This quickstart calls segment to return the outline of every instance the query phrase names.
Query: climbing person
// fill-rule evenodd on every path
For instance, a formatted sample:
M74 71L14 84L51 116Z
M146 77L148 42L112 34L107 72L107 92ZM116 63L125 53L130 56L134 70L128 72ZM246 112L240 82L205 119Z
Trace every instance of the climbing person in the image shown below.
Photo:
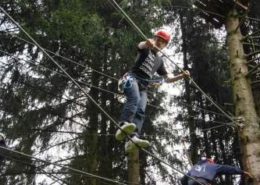
M190 76L189 71L184 71L180 74L176 76L167 73L161 53L159 51L165 48L169 42L171 38L170 34L162 29L155 34L154 38L148 39L139 43L137 47L138 53L135 63L132 69L121 78L120 82L120 86L126 97L126 102L125 104L119 120L120 128L116 132L115 136L117 140L121 141L125 139L128 134L131 138L131 140L128 140L125 145L125 150L127 154L137 148L136 144L140 147L147 147L150 145L149 141L140 138L140 136L145 116L145 111L147 103L147 89L150 84L156 81L152 78L156 72L163 77L162 80L168 83L171 83L184 78Z
M211 185L216 177L219 175L223 175L242 174L246 175L251 178L252 178L251 174L248 172L241 170L240 168L228 165L223 165L217 164L211 159L207 159L206 157L202 157L200 161L191 168L188 172L181 180L181 184L184 185Z

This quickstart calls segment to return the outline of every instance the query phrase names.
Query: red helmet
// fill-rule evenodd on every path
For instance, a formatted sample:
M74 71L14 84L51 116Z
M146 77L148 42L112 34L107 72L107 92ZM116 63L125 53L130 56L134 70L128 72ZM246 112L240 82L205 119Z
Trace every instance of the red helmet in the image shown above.
M171 37L171 36L168 32L164 31L158 31L155 36L158 37L162 38L164 40L168 43L170 41Z

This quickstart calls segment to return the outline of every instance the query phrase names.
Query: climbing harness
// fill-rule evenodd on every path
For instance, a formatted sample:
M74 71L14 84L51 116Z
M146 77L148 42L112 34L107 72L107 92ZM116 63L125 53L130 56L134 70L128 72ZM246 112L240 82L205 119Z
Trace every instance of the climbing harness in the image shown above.
M157 88L163 84L165 82L164 78L152 79L145 79L138 76L137 75L130 72L126 72L118 81L118 94L115 95L115 97L118 101L120 103L125 103L126 101L126 97L124 93L124 92L126 89L130 89L132 87L134 79L136 79L139 87L139 90L145 90L149 87Z
M142 89L146 89L148 87L153 86L153 84L157 84L161 85L165 82L164 78L152 79L148 79L142 78L135 74L130 72L126 73L125 73L122 78L119 79L118 86L118 91L119 93L123 93L125 89L128 89L132 87L132 83L135 78L138 82L139 88Z
M123 90L128 89L132 87L132 83L134 79L131 75L128 74L130 73L125 73L118 81L118 94L115 95L115 96L119 103L125 103L126 101L126 97Z
M132 86L132 85L134 78L131 74L127 73L126 73L119 79L118 84L118 92L122 94L123 92L124 94L124 90L127 89L131 88Z

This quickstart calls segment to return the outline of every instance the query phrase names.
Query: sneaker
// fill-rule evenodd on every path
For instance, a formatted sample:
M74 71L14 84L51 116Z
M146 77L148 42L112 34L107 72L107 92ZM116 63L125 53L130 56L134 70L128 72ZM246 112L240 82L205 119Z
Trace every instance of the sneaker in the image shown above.
M135 131L136 127L137 126L133 123L124 122L124 124L120 127L121 128L117 130L115 136L116 140L121 141L124 139L125 139L126 135L130 135L131 134Z
M142 148L145 148L149 146L150 146L150 144L148 140L141 139L136 136L135 136L131 138L132 140L127 141L125 145L125 152L128 153L134 152L134 151L138 149L137 145L138 146Z

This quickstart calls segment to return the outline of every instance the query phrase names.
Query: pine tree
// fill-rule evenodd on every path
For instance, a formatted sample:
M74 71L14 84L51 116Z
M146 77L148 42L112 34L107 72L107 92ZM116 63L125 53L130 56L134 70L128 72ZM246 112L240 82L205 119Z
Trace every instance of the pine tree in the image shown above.
M32 155L40 151L42 155L47 154L54 148L63 148L72 152L68 158L61 161L77 169L118 179L125 179L126 172L123 151L123 146L116 143L113 137L116 127L92 102L86 99L84 94L49 60L40 50L31 44L25 42L21 38L28 40L24 33L16 28L12 37L3 30L1 34L1 49L11 54L7 57L7 53L3 53L4 57L10 59L10 67L5 66L1 72L2 82L1 98L3 114L1 118L3 131L7 136L9 145L20 137L20 141L16 143L15 149ZM29 1L18 1L12 4L8 2L1 2L1 6L18 22L45 48L55 53L51 54L73 78L79 81L83 88L87 90L93 98L115 118L118 117L121 108L113 94L96 88L103 88L115 93L117 86L116 81L96 72L100 71L113 77L117 78L125 72L134 61L135 56L128 54L135 51L136 45L141 39L119 13L115 11L109 2L105 1L96 2L75 0L71 1L61 1L42 1L37 3ZM40 164L29 160L29 165L32 169L45 170L53 172L61 172L57 177L63 179L70 184L102 184L99 180L72 173L66 170ZM149 14L150 10L142 11L143 9L155 7L139 2L129 5L123 4L129 14L136 15L134 18L147 33L160 21L154 22L150 25L140 19L146 14L155 20L154 16ZM69 134L61 136L58 131L63 130L79 130L83 133L73 137ZM37 172L23 176L18 173L15 177L34 180ZM15 162L12 168L6 161L6 173L11 169L26 165ZM75 139L62 145L52 141L56 138L60 140ZM10 20L3 16L3 24L14 26ZM57 54L75 61L80 65L74 64L63 58L58 57ZM17 178L9 178L7 183L14 184ZM44 158L54 162L54 156ZM27 137L28 130L33 134ZM18 57L12 58L19 51ZM62 177L62 172L69 174ZM19 59L24 56L25 54L27 59ZM135 9L142 5L142 9ZM104 159L104 150L107 154Z

